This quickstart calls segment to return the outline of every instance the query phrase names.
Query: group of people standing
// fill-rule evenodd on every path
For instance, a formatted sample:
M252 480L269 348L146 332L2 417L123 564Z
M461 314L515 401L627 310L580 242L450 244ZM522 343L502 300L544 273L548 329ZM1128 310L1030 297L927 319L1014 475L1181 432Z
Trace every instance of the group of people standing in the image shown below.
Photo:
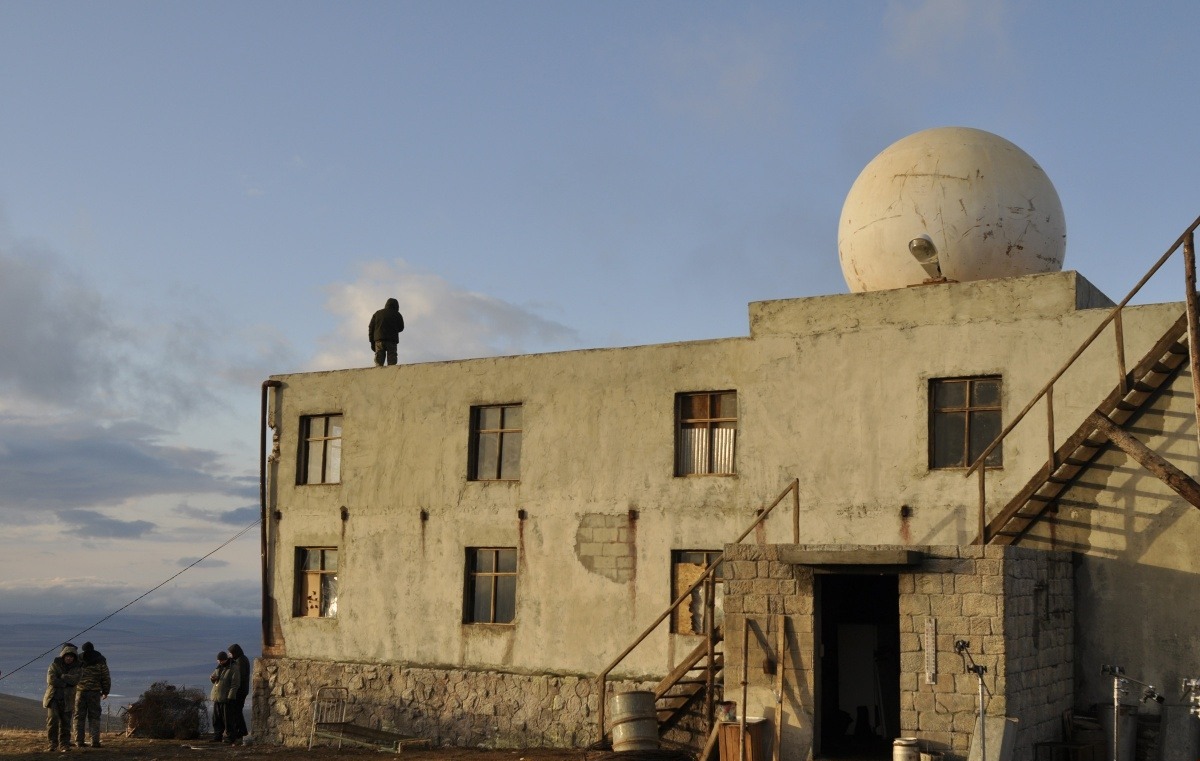
M47 671L47 686L42 705L47 709L47 731L50 751L68 752L72 746L86 747L85 738L90 736L92 748L100 748L100 729L101 703L109 694L111 687L111 676L105 657L89 642L84 642L81 653L72 642L64 644L58 657L53 660ZM74 730L74 743L72 743L72 718Z
M209 677L212 684L210 695L213 706L213 725L214 735L210 742L225 742L232 745L243 743L248 731L244 714L245 702L249 693L251 668L249 660L239 645L235 643L229 646L228 650L217 653L217 666Z
M43 704L47 711L46 726L50 752L67 752L73 747L86 748L85 738L90 737L92 749L101 747L100 734L101 702L108 697L111 687L111 677L106 658L88 641L79 649L72 643L64 644L59 655L48 666ZM217 666L210 676L212 684L210 695L213 705L213 742L225 742L232 745L244 744L248 729L244 715L245 703L250 691L251 665L241 646L235 643L217 655Z

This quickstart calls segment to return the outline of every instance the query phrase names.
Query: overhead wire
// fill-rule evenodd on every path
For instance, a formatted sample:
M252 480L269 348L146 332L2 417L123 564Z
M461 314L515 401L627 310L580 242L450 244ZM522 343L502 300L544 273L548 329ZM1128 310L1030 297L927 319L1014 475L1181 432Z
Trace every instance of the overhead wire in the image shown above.
M259 524L261 519L256 519L233 536L203 556L199 558L168 578L92 624L67 638L68 641L75 639L100 625L179 577L241 537ZM55 645L16 668L4 673L0 673L1 681L35 663L61 646Z

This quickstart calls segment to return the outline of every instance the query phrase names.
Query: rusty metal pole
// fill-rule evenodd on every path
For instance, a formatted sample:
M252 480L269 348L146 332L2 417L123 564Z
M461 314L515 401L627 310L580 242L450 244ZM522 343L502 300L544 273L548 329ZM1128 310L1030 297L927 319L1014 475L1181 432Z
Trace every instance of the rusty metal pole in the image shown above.
M979 509L978 513L979 533L979 541L980 545L986 545L988 542L986 512L985 506L986 502L986 495L985 476L986 468L981 466L978 471L979 486L978 490L979 496Z
M793 501L793 544L799 544L800 529L799 508L800 510L799 491L799 479L795 478L792 483Z
M739 716L739 728L738 757L739 761L746 761L745 750L746 720L748 693L748 667L747 662L748 656L749 622L748 617L743 617L742 644L741 685L742 689Z
M1046 402L1047 418L1048 446L1049 454L1048 458L1049 466L1049 473L1053 473L1056 469L1058 465L1056 454L1054 423L1053 385L1047 391L1045 398Z
M1119 384L1123 398L1129 391L1128 382L1128 375L1126 366L1124 336L1123 335L1123 322L1122 318L1123 312L1118 311L1114 319L1114 330L1116 345L1118 371L1119 375Z
M1194 234L1189 231L1183 243L1185 270L1188 343L1189 349L1189 367L1192 377L1195 413L1197 422L1198 445L1200 443L1200 350L1200 323L1198 319L1196 284L1196 268Z
M773 744L773 761L781 761L781 743L783 719L785 672L787 657L786 625L787 619L785 615L780 614L777 618L777 646L776 667L777 671L776 690L775 740Z
M717 725L714 720L715 708L714 700L715 682L714 678L715 648L715 596L716 590L715 571L707 576L704 587L704 631L706 639L707 659L707 667L705 671L705 719L710 729Z

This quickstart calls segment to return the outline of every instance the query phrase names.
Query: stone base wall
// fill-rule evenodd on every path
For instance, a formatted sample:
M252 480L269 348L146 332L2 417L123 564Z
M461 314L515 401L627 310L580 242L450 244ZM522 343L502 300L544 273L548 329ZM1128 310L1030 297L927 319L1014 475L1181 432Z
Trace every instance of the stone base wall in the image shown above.
M434 745L497 748L547 747L554 748L584 748L598 740L597 715L599 698L595 676L520 674L496 671L444 669L396 664L328 662L282 658L262 658L255 663L253 733L257 742L299 747L308 743L312 719L312 701L320 686L345 686L351 693L346 719L360 725L427 739ZM622 691L653 688L646 682L609 681L609 697ZM684 730L676 735L676 741L689 742L695 733Z

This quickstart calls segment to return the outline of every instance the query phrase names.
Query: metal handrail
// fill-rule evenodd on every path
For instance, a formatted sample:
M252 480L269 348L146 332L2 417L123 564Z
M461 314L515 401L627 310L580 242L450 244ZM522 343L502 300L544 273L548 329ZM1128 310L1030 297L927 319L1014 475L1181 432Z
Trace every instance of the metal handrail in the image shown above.
M1142 277L1126 296L1119 302L1049 380L965 471L964 478L978 471L980 482L980 528L979 543L987 544L985 512L985 470L983 463L1042 397L1048 397L1048 439L1050 446L1052 465L1054 460L1053 431L1053 418L1052 387L1104 330L1110 323L1114 323L1118 370L1123 388L1125 383L1123 327L1121 317L1123 308L1158 271L1177 250L1189 243L1200 224L1200 216L1175 240L1175 242Z
M603 742L605 734L607 683L607 676L665 620L702 584L713 575L726 556L723 549L715 559L695 581L628 646L597 676L599 700L598 713L599 742ZM731 544L738 544L768 517L790 491L793 496L793 543L799 543L799 478L792 481L766 509L762 510L754 521ZM712 633L710 627L708 635L711 639Z

